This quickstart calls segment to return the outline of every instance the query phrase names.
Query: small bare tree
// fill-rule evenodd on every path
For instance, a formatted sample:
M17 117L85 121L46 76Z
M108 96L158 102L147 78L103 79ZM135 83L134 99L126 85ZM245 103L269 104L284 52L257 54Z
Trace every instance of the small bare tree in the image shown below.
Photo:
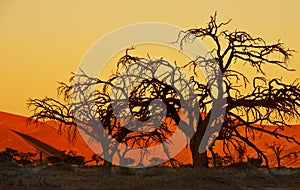
M287 153L289 154L282 155L285 148L286 148L286 144L281 144L275 141L273 143L269 144L266 145L268 149L273 150L271 151L275 154L277 162L277 166L280 170L281 166L282 168L281 164L281 160L286 158L290 158L294 157L292 156L297 157L300 152L300 151L295 151Z

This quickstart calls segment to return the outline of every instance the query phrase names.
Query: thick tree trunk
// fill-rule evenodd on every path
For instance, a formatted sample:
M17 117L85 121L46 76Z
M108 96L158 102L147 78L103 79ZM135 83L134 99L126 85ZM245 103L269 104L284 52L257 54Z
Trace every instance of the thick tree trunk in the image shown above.
M199 121L198 126L197 124L197 129L194 135L190 141L190 148L192 155L193 162L193 166L195 169L202 168L208 168L208 164L207 151L203 152L204 153L199 153L199 149L201 141L207 128L207 127L211 113L210 115L210 111L203 121Z
M197 142L197 138L193 138L196 136L194 136L190 142L190 148L192 155L193 162L193 166L195 169L202 168L208 168L208 164L207 151L203 152L204 153L199 153L198 148L199 150L200 143Z

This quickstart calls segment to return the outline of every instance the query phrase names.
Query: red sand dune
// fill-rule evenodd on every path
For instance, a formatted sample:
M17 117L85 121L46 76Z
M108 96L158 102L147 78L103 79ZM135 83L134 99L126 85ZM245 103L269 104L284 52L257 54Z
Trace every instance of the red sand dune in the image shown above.
M77 152L77 154L84 156L88 161L94 153L79 135L73 144L69 142L66 133L61 135L57 133L58 124L55 122L38 123L37 125L32 123L28 124L26 117L16 115L3 112L0 111L0 151L8 147L24 152L34 152L38 153L42 150L48 149L47 155L53 155L57 154L61 151L66 151L73 150ZM266 148L266 142L272 142L276 139L264 134L261 138L257 138L254 142L266 152L270 159L270 167L276 167L277 165L274 153ZM184 149L174 158L185 164L191 164L192 160L190 151L188 149ZM300 168L300 153L297 157L291 157L291 159L286 158L282 160L282 166L296 168ZM286 146L282 154L283 155L290 151L300 151L300 146L282 139L277 142L287 145ZM298 125L288 129L281 133L294 136L300 142L300 125ZM247 149L249 157L256 157L257 155L251 148ZM215 147L215 148L219 153L222 148L219 142ZM267 128L275 128L271 126ZM49 146L52 148L46 147L44 146Z
M47 123L44 124L40 122L36 123L38 124L30 123L28 124L26 117L11 114L3 112L0 112L0 152L7 147L15 149L19 151L26 152L34 152L38 153L42 150L48 154L46 155L55 155L59 154L59 151L66 151L66 153L71 150L78 152L76 153L83 156L87 158L85 159L90 159L94 153L85 143L80 137L76 138L75 142L71 143L68 141L67 134L63 134L61 135L57 133L57 126L53 126ZM53 150L49 152L49 147L53 147ZM44 143L44 145L40 144Z

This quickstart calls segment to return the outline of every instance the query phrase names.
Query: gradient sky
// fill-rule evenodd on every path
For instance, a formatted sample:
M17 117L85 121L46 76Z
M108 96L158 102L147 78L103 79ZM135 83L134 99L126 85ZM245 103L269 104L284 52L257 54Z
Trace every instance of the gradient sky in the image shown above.
M0 61L1 65L0 76L1 83L0 104L0 110L8 112L27 116L31 113L27 110L26 103L27 98L41 98L45 96L56 97L57 81L65 81L70 77L70 73L77 70L81 59L87 50L93 43L104 35L123 26L136 23L153 21L173 24L186 29L197 26L203 26L208 22L209 16L218 10L219 20L226 21L231 18L233 19L230 25L230 29L238 29L246 31L255 36L261 36L268 42L275 42L279 39L291 48L300 51L300 1L294 0L286 1L272 0L261 1L257 0L251 1L230 0L226 1L204 1L194 0L187 3L166 0L162 1L155 0L149 1L132 0L128 1L98 1L50 0L44 1L28 0L24 1L8 0L0 0ZM300 76L300 56L297 51L289 66L298 70L296 72L288 73L276 67L268 70L270 74L274 74L290 82Z

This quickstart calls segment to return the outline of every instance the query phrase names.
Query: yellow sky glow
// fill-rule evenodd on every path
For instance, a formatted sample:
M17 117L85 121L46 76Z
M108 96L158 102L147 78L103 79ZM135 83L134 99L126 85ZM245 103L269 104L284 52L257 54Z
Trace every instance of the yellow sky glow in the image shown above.
M39 1L29 0L25 1L3 0L0 3L0 61L1 65L0 76L1 83L0 104L0 110L7 112L28 116L31 114L27 109L25 101L29 98L56 97L57 81L66 81L69 77L71 72L77 70L81 59L90 46L101 37L114 30L126 25L143 22L161 22L176 25L185 29L204 25L209 21L209 16L218 10L219 20L224 21L233 18L229 28L244 30L255 36L261 36L269 43L275 42L279 39L292 49L300 51L300 18L299 9L300 1L294 0L286 2L275 0L257 1L240 1L236 0L222 1L200 1L196 0L188 1L160 1L156 0L148 1L87 1L59 0ZM267 68L269 76L281 77L290 82L300 75L300 56L297 51L289 66L298 71L288 73L281 69L275 67Z

